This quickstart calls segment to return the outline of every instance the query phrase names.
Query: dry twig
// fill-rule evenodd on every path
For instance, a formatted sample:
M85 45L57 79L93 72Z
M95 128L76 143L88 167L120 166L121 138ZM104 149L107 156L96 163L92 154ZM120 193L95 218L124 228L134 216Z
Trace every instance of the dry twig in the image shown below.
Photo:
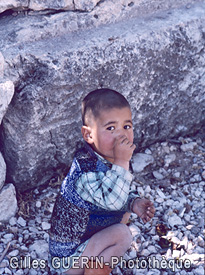
M0 258L0 265L5 256L9 248L11 243L9 242L7 245Z

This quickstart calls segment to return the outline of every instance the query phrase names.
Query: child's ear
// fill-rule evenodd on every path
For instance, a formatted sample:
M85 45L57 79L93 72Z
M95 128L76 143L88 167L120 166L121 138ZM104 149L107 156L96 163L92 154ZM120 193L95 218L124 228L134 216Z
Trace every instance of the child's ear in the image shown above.
M91 131L90 127L86 126L82 126L81 131L83 138L87 143L92 144L93 142L91 135Z

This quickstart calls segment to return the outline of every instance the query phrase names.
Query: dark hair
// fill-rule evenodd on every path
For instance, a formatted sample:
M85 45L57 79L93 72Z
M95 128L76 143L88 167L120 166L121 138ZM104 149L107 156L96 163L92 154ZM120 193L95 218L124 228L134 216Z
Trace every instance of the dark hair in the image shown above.
M116 91L110 89L104 88L101 89L98 89L91 92L86 96L82 102L82 119L83 125L86 125L86 118L87 114L91 111L95 118L99 117L100 111L115 108L122 108L127 107L131 108L128 102L123 95Z

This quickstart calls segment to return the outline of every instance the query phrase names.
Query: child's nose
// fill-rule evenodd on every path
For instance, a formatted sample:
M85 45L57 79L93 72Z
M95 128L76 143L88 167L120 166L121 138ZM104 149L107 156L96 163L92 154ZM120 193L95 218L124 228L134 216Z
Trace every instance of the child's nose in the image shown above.
M119 138L125 136L126 138L127 136L128 138L127 133L125 129L120 129L115 132L116 136L115 135L116 139L118 136Z

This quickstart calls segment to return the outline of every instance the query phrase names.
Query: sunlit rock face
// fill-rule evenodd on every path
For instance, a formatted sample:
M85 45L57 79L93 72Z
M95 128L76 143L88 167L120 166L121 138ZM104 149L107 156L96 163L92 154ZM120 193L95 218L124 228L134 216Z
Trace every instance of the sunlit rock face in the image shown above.
M0 59L4 60L4 65L0 67L0 73L5 79L14 83L15 93L2 122L0 140L1 150L7 165L7 181L14 183L18 189L24 190L46 183L53 177L67 171L72 159L77 144L81 139L80 129L81 125L80 105L83 98L89 91L102 87L109 87L122 93L128 100L132 106L135 137L135 142L138 150L154 142L181 135L190 135L200 130L204 122L204 98L205 84L204 73L205 67L204 48L205 4L199 1L192 1L189 5L185 5L186 0L175 3L168 1L140 1L101 1L36 1L30 1L11 1L6 7L0 6L1 15L0 20L0 50L1 54ZM58 2L59 6L54 6Z

